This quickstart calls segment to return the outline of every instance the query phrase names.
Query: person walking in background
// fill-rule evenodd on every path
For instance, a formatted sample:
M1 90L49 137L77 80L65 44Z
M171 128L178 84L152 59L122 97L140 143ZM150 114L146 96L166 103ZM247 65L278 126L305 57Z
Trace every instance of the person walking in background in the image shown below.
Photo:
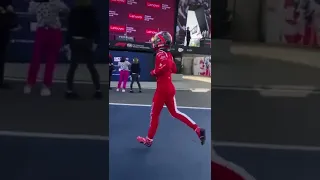
M191 31L190 33L189 27L187 27L186 34L186 45L188 48L190 43L191 37Z
M109 68L109 90L112 90L111 85L112 74L114 70L113 59L112 61L112 57L109 53L109 62L108 60Z
M180 44L184 44L185 40L186 32L187 16L189 8L189 0L179 0L178 9L177 25L176 28L176 42L178 42Z
M126 86L130 72L129 73L129 68L131 65L131 63L130 63L128 58L125 58L123 56L118 64L119 69L120 73L117 89L117 91L121 91L120 90L122 84L122 92L125 92L126 90Z
M140 94L142 91L141 92L141 87L139 79L140 79L140 74L141 70L139 60L138 58L134 58L133 60L133 64L131 65L131 69L130 73L131 77L130 92L131 93L135 92L133 90L133 83L136 82L137 82L139 89Z
M69 10L65 3L59 0L37 0L37 2L33 1L30 1L29 6L29 13L36 15L37 23L37 27L35 35L35 39L32 60L28 72L27 83L24 89L24 94L30 94L33 86L35 85L40 67L42 56L46 61L46 65L44 75L43 86L41 92L41 96L50 96L51 92L50 88L51 88L54 71L56 62L59 56L60 49L62 44L62 38L61 25L59 15L62 12L68 12Z
M5 64L6 60L6 56L7 48L9 44L10 40L10 30L11 30L17 27L16 20L16 15L13 8L12 4L12 0L1 0L0 3L0 88L3 89L5 88L9 88L9 85L4 83Z
M90 0L76 0L76 6L71 9L68 20L67 49L70 45L71 53L71 62L67 76L67 86L66 98L78 98L78 93L74 92L73 85L75 72L78 66L78 64L82 62L86 64L91 76L95 89L94 98L102 98L102 93L100 89L100 77L95 67L94 62L94 52L96 49L99 36L100 29L96 14L96 11L92 5Z

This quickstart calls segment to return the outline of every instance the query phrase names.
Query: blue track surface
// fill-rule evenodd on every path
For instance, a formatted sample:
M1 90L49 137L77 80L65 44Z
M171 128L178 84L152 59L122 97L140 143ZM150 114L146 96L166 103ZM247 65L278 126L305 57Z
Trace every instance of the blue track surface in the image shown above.
M108 141L94 140L81 140L63 139L41 138L38 137L34 138L6 136L0 136L0 142L1 146L0 151L0 170L1 168L0 179L3 180L68 180L74 179L79 180L104 180L108 179Z
M186 109L181 109L182 112L187 114L197 122L201 126L207 129L207 143L202 147L195 133L179 121L170 116L166 108L163 109L160 119L159 127L152 147L148 148L138 143L136 140L137 135L146 136L149 125L149 121L150 107L126 106L119 106L109 105L110 115L109 122L110 152L110 180L165 180L192 180L197 179L206 180L210 180L211 143L210 134L211 114L210 110Z

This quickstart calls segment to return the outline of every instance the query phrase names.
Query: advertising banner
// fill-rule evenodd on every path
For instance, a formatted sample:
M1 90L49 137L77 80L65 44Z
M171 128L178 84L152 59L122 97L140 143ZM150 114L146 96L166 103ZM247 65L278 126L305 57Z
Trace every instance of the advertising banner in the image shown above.
M121 57L129 58L131 64L134 58L138 58L140 63L141 72L140 81L154 81L154 79L151 75L150 77L150 72L154 67L154 57L152 53L133 52L123 51L110 51L110 53L113 58L113 63L115 67L115 71L113 73L112 77L112 81L118 81L119 75L119 68L117 67L119 60L120 62Z
M153 52L153 50L150 43L138 43L134 42L116 41L110 41L109 44L109 48L113 50L120 50L135 51L152 52Z
M145 42L149 42L154 34L160 31L169 31L173 36L174 30L175 17L174 19L175 12L176 2L175 0L135 0L109 0L109 40L115 40L119 35L124 36L122 35L128 36L133 38L135 42L143 43Z
M22 29L12 33L12 42L9 48L8 59L9 62L17 62L26 63L30 62L32 56L32 52L36 27L36 17L28 12L29 1L13 0L13 5L16 12L18 16L18 22ZM105 10L108 6L107 1L95 0L91 0L92 4L93 4L97 11L98 17L97 17L100 23L100 40L98 48L96 51L96 56L97 62L106 62L108 57L107 55L108 49L108 22L107 13ZM67 30L66 24L68 14L60 15L60 18L64 35ZM74 7L74 0L61 0L70 8ZM58 62L66 62L65 54L62 52Z
M114 50L136 51L143 52L147 52L151 53L154 52L153 48L152 48L150 43L139 43L133 42L135 43L130 42L118 41L110 41L109 44L109 49ZM204 46L203 48L193 47L188 47L179 45L175 45L171 47L171 52L174 54L180 54L178 53L185 54L196 54L211 55L211 41L207 42L205 43L207 43L209 47Z
M211 77L211 57L209 56L205 56L207 57L195 57L193 61L193 75L202 76L206 76Z

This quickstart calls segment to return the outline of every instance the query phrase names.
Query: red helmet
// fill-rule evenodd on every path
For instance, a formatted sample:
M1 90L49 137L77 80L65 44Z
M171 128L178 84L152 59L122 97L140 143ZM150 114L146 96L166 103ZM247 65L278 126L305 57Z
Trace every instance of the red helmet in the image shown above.
M170 48L170 47L172 44L172 37L170 33L166 31L162 31L157 33L152 37L151 41L154 49L157 50L163 48Z

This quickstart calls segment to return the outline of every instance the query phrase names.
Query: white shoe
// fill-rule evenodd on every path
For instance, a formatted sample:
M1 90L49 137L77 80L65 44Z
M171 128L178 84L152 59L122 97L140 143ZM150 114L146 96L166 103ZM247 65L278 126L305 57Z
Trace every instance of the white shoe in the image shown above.
M124 89L122 89L122 92L126 92L126 90Z
M30 94L32 89L33 88L29 85L26 85L24 88L24 94Z
M117 88L116 91L119 92L120 90L121 89Z
M45 87L44 86L41 90L41 96L50 96L51 94L51 90L49 88Z

